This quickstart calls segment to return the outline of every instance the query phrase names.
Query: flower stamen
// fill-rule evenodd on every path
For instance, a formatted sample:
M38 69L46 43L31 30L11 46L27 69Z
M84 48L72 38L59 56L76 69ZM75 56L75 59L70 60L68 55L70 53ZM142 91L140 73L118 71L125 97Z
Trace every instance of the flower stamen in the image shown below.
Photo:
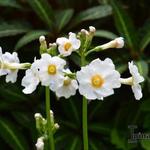
M72 44L70 42L66 42L64 45L65 52L66 51L67 51L71 48Z
M52 64L48 66L48 74L53 75L57 74L56 73L56 66Z
M91 81L91 83L94 88L98 88L102 87L103 83L104 85L104 80L100 75L96 74L97 75L92 76Z
M65 79L63 84L65 85L63 86L67 86L71 83L71 79L67 78L68 79Z

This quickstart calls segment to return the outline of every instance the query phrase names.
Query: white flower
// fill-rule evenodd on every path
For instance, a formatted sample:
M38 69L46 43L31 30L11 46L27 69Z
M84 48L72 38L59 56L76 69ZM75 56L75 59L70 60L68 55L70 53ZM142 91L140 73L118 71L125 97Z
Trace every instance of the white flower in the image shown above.
M18 56L16 52L14 52L11 54L8 52L4 52L6 53L2 54L2 50L0 46L0 76L5 75L6 75L6 82L12 82L12 83L16 82L18 70L17 68L16 70L15 67L16 65L16 69L17 67L19 63L19 59ZM10 65L13 64L14 64L14 65Z
M39 75L41 82L41 84L45 86L49 86L52 91L54 91L60 86L63 84L63 75L64 77L63 69L66 64L65 60L62 59L57 56L53 57L52 57L48 54L42 54L42 56L40 60L39 71Z
M72 79L66 76L67 77L63 77L63 83L60 87L55 90L57 91L55 91L57 96L60 97L65 97L66 99L73 95L75 95L76 91L78 88L78 84L76 80L74 79ZM71 72L68 68L65 72L68 72L66 73L71 74Z
M136 99L136 100L140 100L142 97L142 91L141 87L139 83L143 82L144 80L143 76L142 76L139 74L137 66L133 64L133 61L132 61L128 63L130 74L131 72L132 78L132 87L131 85L132 89L132 90Z
M36 88L38 85L40 81L39 75L39 71L38 71L40 63L40 60L35 60L33 64L32 64L30 69L26 70L25 76L23 77L21 85L25 87L23 90L23 93L27 94L31 94L32 92L36 90Z
M79 49L79 48L81 44L80 40L76 38L76 34L71 32L69 34L69 39L65 38L66 37L57 38L56 42L58 45L58 49L61 55L66 56L67 56L71 55L72 51L74 51L78 49Z
M108 58L103 61L99 60L101 59L96 59L92 61L89 65L86 66L81 68L81 70L77 72L77 79L79 82L79 90L80 94L85 96L86 98L90 100L97 99L103 99L103 98L108 96L114 94L114 92L113 88L119 88L121 85L119 80L120 78L120 74L115 69L115 67L111 59Z
M35 145L37 149L38 150L44 150L44 144L43 137L41 137L37 139L37 143Z

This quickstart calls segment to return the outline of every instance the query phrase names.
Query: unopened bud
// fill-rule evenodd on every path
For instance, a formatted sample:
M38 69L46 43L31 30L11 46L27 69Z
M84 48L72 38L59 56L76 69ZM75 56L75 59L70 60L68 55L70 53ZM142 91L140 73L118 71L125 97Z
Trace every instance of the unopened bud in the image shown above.
M55 43L49 43L49 47L51 48L52 47L56 47L58 45Z
M93 33L97 32L96 31L96 28L92 26L89 26L89 31Z
M89 35L89 32L87 30L83 29L81 29L81 33L87 35Z
M47 50L47 43L45 39L45 36L41 35L43 36L40 36L39 40L40 44L40 54L42 54L46 52Z
M41 43L45 41L45 36L41 35L43 36L40 36L39 41Z
M37 143L35 145L37 149L38 150L44 150L44 144L43 137L39 137L41 138L38 138Z
M124 39L122 37L118 37L120 38L117 38L107 43L100 46L101 49L106 50L104 49L115 48L122 48L124 45Z
M43 116L39 113L37 113L34 115L35 119L43 118L41 117Z
M52 110L50 110L50 115L53 116L53 114L54 114Z
M122 37L118 37L120 38L116 38L114 41L116 42L116 48L122 48L124 45L124 39Z
M55 129L59 129L60 127L58 123L55 123L54 126Z

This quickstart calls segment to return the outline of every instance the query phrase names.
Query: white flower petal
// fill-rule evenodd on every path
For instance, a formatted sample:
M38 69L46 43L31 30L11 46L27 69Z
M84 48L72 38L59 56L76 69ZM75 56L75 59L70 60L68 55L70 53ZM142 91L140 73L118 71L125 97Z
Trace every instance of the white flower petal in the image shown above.
M76 34L71 32L69 34L69 39L73 46L73 49L76 50L80 48L81 42L80 40L76 38Z
M133 80L132 90L136 99L138 100L142 98L142 90L140 85L138 84L140 83L144 81L144 80L143 76L141 76L136 65L134 65L133 61L132 61L128 63L129 70L132 76Z
M15 83L17 79L17 75L18 71L11 71L11 73L7 74L6 76L6 80L7 84L9 82Z
M79 83L79 90L80 94L85 96L88 100L93 100L97 98L97 95L93 92L95 91L91 90L91 87L85 84L85 85L82 84L81 86Z
M132 90L134 94L136 100L140 100L142 97L143 96L141 87L138 83L137 85L133 85L132 88Z
M59 38L57 38L56 43L60 45L64 45L64 43L65 43L69 40L67 38L63 37Z
M34 90L35 92L37 85L38 87L39 81L40 83L38 76L37 77L35 73L34 75L34 70L30 69L29 69L27 70L26 71L26 75L23 77L21 85L25 87L23 91L25 94L31 94Z

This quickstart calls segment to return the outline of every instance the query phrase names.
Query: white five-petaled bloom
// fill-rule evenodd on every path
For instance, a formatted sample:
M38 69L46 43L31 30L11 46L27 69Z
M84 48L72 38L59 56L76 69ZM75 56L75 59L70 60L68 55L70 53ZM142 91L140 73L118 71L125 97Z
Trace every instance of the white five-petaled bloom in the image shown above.
M48 54L42 54L39 65L39 75L41 82L41 84L45 86L49 86L52 91L54 91L60 86L63 84L63 78L64 74L63 71L65 64L66 66L66 61L57 56L52 57Z
M64 76L63 79L63 83L60 87L55 90L57 91L55 91L57 96L60 97L65 97L66 99L70 97L71 96L75 95L76 91L78 88L78 84L76 80L74 79L69 78L68 76ZM68 69L66 69L65 72L69 74L73 73Z
M143 82L144 80L143 76L140 75L138 71L138 69L136 65L134 65L133 61L132 61L128 63L130 74L131 72L132 78L132 86L131 84L132 90L133 92L136 99L136 100L140 100L142 97L142 91L141 87L139 83Z
M30 69L26 70L25 76L23 77L21 85L25 87L23 90L23 93L27 94L31 94L32 92L36 90L36 88L38 85L40 81L38 67L39 69L40 61L41 60L34 60L34 63L32 64Z
M102 100L103 98L108 96L114 94L114 88L119 88L121 85L119 80L120 78L120 74L115 69L115 67L111 59L107 58L103 61L99 60L101 59L96 59L92 61L89 65L82 67L80 71L77 72L77 79L79 83L79 90L80 94L85 96L88 100L101 99Z
M37 139L37 143L35 145L37 149L38 150L44 150L44 144L43 137L41 137Z
M6 75L6 82L10 82L15 83L17 78L18 69L17 69L15 69L15 65L16 67L17 68L18 64L19 64L19 60L18 56L16 52L14 52L11 54L8 52L4 52L6 53L2 54L2 49L0 46L0 76L5 75Z
M76 34L71 32L69 34L69 39L64 37L58 38L57 38L56 42L58 45L58 49L61 55L66 56L72 55L71 54L72 52L80 48L81 43L79 39L77 39Z

